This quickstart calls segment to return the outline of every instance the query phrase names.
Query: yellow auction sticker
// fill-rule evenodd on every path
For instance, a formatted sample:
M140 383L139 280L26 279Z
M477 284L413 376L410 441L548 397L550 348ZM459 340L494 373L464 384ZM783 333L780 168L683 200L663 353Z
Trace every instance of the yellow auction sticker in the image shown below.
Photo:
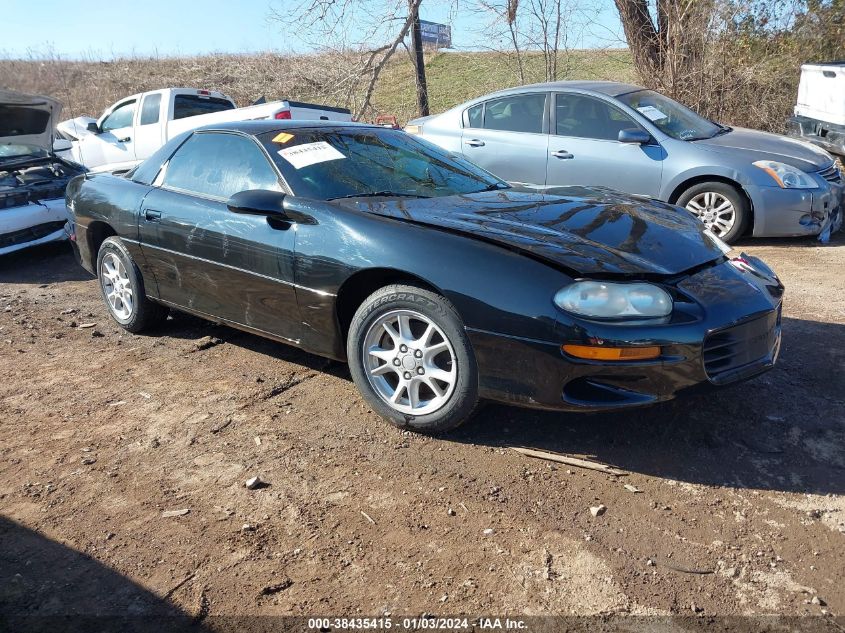
M272 142L277 143L283 144L289 141L294 138L294 135L285 132L281 132L272 139Z

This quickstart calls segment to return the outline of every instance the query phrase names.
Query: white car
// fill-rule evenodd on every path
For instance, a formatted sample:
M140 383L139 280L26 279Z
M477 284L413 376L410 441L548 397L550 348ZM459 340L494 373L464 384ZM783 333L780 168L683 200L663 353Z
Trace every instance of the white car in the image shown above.
M348 109L286 101L265 102L238 109L232 99L220 92L191 88L168 88L132 95L121 99L110 107L96 120L89 117L79 117L60 123L57 127L63 138L72 142L68 157L94 171L125 172L149 157L169 140L183 132L207 125L246 120L277 119L301 119L351 121L351 115Z
M0 89L0 255L43 243L67 239L63 225L71 218L65 203L65 189L69 180L85 171L82 166L54 154L54 127L62 108L61 103L49 97L28 95Z

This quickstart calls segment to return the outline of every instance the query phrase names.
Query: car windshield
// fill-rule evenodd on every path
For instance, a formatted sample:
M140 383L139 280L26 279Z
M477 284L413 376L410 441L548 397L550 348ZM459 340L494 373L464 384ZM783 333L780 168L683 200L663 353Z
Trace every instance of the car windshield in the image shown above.
M471 163L425 141L398 130L379 128L328 127L324 128L296 128L268 133L259 136L295 195L324 200L365 196L437 197L508 188L508 184Z
M4 144L0 146L0 161L12 161L24 158L37 157L43 157L47 155L46 150L39 146L26 144Z
M721 133L725 128L702 117L690 109L663 95L650 90L641 90L618 96L617 99L638 111L663 132L672 138L689 141L711 138Z

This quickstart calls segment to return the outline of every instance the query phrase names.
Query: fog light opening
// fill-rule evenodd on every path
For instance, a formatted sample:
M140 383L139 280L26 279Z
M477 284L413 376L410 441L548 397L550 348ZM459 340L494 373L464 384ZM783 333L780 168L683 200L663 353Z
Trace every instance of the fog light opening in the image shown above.
M653 359L659 357L661 352L660 347L656 346L632 347L618 348L620 347L604 347L584 345L564 344L560 349L567 355L578 358L589 360L618 361L644 360Z

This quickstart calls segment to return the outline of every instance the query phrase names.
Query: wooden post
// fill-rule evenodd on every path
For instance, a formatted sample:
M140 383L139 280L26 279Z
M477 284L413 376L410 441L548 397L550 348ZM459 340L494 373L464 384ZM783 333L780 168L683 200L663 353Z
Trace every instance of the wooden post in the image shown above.
M412 29L412 49L415 68L416 86L418 110L420 116L426 116L430 115L424 63L424 57L419 16L419 3L414 0L409 0L409 9L412 13L413 18Z

